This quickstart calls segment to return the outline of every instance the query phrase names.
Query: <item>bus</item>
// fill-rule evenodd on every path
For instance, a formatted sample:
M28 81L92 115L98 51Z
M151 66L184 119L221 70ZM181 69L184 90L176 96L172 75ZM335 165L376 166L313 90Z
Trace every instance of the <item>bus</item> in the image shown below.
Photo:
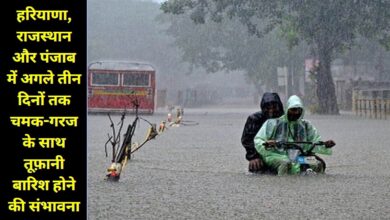
M125 110L130 110L134 108L133 103L135 101L139 102L138 112L146 114L153 114L155 107L156 81L155 76L156 72L153 66L147 63L116 61L100 61L89 64L88 69L88 112L92 113L115 112L122 112Z

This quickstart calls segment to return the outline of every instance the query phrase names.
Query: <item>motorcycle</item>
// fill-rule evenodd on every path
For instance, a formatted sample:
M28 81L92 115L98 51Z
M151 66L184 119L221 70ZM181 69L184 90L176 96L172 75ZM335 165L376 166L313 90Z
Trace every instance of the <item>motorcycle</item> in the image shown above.
M325 142L321 141L317 142L301 141L290 142L282 141L277 141L271 144L269 143L264 143L265 149L274 149L281 152L283 151L287 152L288 157L291 163L296 163L300 165L300 175L306 175L317 174L311 167L313 165L320 166L322 170L321 173L324 173L326 168L326 163L322 158L317 155L317 153L321 153L321 150L316 149L317 146L325 146ZM303 145L311 145L306 151Z

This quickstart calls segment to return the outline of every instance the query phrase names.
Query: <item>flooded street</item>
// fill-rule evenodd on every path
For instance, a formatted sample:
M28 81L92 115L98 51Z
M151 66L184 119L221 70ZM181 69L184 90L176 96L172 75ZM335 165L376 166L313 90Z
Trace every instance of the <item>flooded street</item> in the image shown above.
M88 219L95 220L156 219L390 219L390 119L384 120L366 119L347 114L339 116L306 116L319 131L324 140L333 139L336 143L332 156L322 156L327 163L326 175L312 176L290 176L280 177L268 175L248 175L244 149L241 145L240 139L247 116L257 109L185 109L184 121L196 121L199 125L174 127L170 128L136 152L122 173L120 181L116 183L104 181L106 170L110 163L110 158L105 156L104 144L107 140L107 134L111 133L109 118L105 115L88 115L88 156L87 160L88 174ZM167 116L162 112L149 116L142 116L149 121L158 124ZM131 122L135 116L127 115L127 123ZM139 130L142 139L144 134L141 126ZM118 122L120 116L115 116L113 121Z

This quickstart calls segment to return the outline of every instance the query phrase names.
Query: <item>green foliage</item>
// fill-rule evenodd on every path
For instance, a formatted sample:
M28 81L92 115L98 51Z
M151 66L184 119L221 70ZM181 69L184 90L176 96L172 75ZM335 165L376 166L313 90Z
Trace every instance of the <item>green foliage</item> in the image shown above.
M190 8L194 7L191 0L170 0L172 1L167 1L162 3L160 8L166 13L178 14L182 14L187 10Z
M203 67L206 71L211 73L219 71L234 71L238 70L246 72L248 81L258 86L265 85L270 89L276 90L277 84L276 68L279 66L284 66L294 62L298 63L302 63L307 50L300 46L298 49L289 51L284 42L281 38L279 30L272 31L261 39L247 32L247 27L237 18L219 17L223 20L218 21L208 20L202 25L195 24L191 18L192 11L177 15L169 15L163 20L170 24L167 33L174 37L176 46L180 48L183 53L183 61L190 63L195 68Z
M286 19L284 23L281 24L280 29L280 33L279 33L282 39L286 40L288 48L291 50L291 49L299 44L299 34L294 30L293 25L290 20Z
M183 14L188 13L196 23L205 23L209 20L217 21L222 23L223 18L237 18L247 29L248 33L262 38L276 29L281 31L281 35L286 41L287 45L290 49L298 45L301 39L311 47L312 55L321 61L318 75L317 73L319 108L322 113L338 113L335 91L330 70L331 63L337 53L344 52L353 46L357 37L362 36L377 40L388 50L390 46L390 1L386 0L280 0L267 1L247 0L196 0L180 2L176 0L168 0L163 7L164 12L175 14L179 12ZM260 54L257 54L261 63L265 60ZM248 73L256 73L252 70L247 70ZM257 66L274 66L262 64ZM262 74L259 70L257 74ZM259 79L261 77L251 77Z
M286 40L294 42L290 45L297 45L298 36L303 39L310 45L323 41L329 45L330 49L342 47L345 45L352 44L357 34L369 37L374 37L388 45L390 26L390 1L384 0L355 0L351 1L339 0L275 0L271 1L239 0L169 0L164 3L161 8L165 13L182 14L189 12L191 18L197 23L204 23L208 17L215 21L221 21L223 16L228 18L237 17L248 29L249 33L256 34L262 36L277 27L281 27L281 30L285 31Z

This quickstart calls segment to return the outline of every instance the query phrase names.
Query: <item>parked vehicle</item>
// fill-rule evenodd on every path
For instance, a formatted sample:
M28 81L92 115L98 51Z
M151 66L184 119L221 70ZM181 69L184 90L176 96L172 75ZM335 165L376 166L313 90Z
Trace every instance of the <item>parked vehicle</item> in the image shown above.
M88 68L88 112L122 112L126 109L132 109L132 101L137 99L139 103L139 113L153 114L155 109L156 81L156 72L153 66L147 63L112 61L103 61L91 63Z

